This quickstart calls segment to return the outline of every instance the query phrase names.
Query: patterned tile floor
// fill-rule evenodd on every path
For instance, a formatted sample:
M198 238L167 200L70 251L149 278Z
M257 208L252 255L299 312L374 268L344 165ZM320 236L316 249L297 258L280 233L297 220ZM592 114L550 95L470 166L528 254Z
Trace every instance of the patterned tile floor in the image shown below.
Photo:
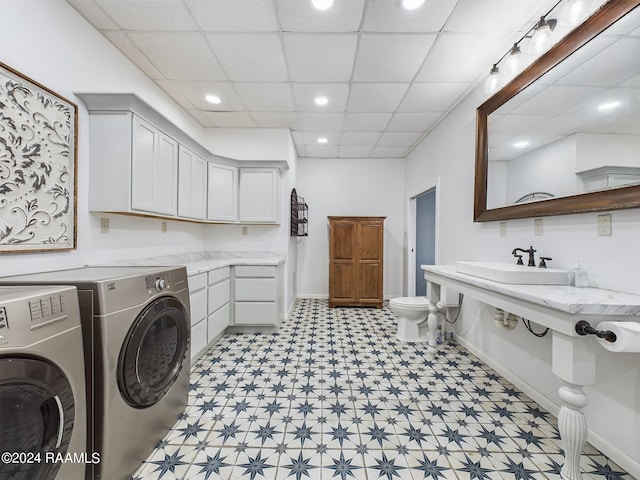
M555 418L455 342L443 346L436 356L427 354L425 345L401 343L395 339L395 315L387 309L328 308L327 301L302 299L277 334L227 334L192 366L189 406L183 416L134 475L132 480L179 479L199 480L316 479L461 479L560 479L561 450ZM583 480L633 478L588 444L582 462Z

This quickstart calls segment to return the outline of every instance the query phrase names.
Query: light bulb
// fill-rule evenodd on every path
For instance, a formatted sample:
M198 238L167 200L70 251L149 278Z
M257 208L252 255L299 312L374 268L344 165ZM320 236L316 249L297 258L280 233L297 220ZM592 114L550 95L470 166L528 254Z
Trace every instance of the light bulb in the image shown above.
M562 27L569 30L581 24L588 16L590 12L589 5L587 0L569 0L563 9L560 19Z
M507 57L505 63L505 68L504 68L507 78L512 78L520 72L523 66L523 57L520 47L519 49L518 43L514 44Z
M485 92L488 94L493 94L498 90L501 85L501 79L500 72L497 65L495 63L490 71L490 75L485 82Z
M323 106L328 104L328 98L325 96L319 96L314 99L314 103L319 106Z
M334 2L334 0L312 0L312 3L315 8L319 10L325 10L330 9Z
M547 22L543 16L534 29L534 33L529 44L529 52L532 58L538 57L548 49L551 43L551 37L552 31L549 22Z
M324 144L328 143L328 139L325 137L319 137L317 140L318 143L320 144Z
M206 95L205 98L206 101L213 104L220 104L221 102L221 98L215 95Z

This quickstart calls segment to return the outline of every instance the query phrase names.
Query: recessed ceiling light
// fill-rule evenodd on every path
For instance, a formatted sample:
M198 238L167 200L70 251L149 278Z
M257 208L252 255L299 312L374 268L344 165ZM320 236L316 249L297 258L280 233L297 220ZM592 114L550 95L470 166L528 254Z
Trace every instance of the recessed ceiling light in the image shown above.
M215 95L206 95L205 98L206 101L213 104L220 104L221 102L221 98Z
M402 0L402 5L404 9L409 10L414 10L418 8L424 4L426 0Z
M612 100L614 101L605 102L598 105L597 109L602 112L605 112L613 110L619 107L622 103L621 101L617 100Z
M325 137L319 137L317 140L318 143L322 144L326 144L328 141L329 140Z
M516 148L522 149L527 147L531 144L529 143L531 142L524 140L516 142L512 145Z
M319 10L326 10L332 7L334 0L312 0L312 3L315 8Z
M319 96L314 99L314 102L316 105L323 106L328 104L328 98L325 96Z

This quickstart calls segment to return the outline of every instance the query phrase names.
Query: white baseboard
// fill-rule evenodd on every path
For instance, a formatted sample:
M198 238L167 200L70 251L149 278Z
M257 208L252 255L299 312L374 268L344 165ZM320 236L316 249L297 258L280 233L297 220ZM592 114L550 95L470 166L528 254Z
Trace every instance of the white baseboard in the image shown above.
M545 396L537 390L493 360L463 338L455 335L455 341L468 350L531 398L557 418L561 407ZM590 429L588 431L588 442L635 478L640 479L640 462L620 450L605 439Z

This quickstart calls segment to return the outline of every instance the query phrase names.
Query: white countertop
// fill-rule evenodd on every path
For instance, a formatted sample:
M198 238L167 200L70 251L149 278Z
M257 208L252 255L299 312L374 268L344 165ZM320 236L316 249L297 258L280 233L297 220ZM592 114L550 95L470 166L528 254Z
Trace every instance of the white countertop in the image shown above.
M284 254L275 252L225 252L204 251L200 252L196 252L128 260L120 261L109 264L114 265L150 266L155 265L167 266L184 265L188 275L194 275L200 273L227 266L240 265L260 265L275 266L284 262L286 258Z
M432 273L491 291L518 298L571 314L618 315L640 315L640 295L596 288L592 287L578 288L573 286L555 285L518 285L501 283L457 272L454 265L422 265L421 269L427 274Z

